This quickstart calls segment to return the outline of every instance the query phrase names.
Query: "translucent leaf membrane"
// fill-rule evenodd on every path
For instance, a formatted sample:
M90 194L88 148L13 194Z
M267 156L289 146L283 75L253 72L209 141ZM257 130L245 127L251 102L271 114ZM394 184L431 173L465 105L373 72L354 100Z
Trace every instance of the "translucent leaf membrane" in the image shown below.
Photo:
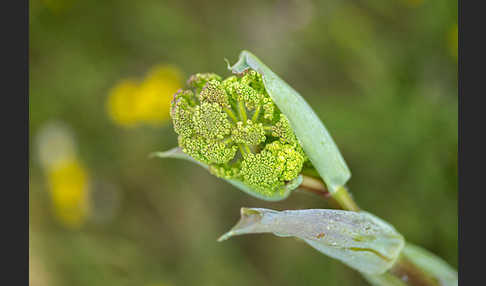
M241 220L228 232L220 237L219 241L225 240L236 235L259 233L272 233L278 236L286 237L290 236L301 239L319 251L342 262L363 273L370 275L376 275L384 273L393 266L405 244L404 238L391 225L371 214L364 212L357 212L338 210L318 209L278 211L259 208L241 208Z
M298 177L291 181L286 184L282 192L275 192L270 195L264 195L252 189L248 186L237 180L227 179L223 179L227 182L244 192L252 196L262 200L269 201L278 201L286 199L290 195L291 191L297 188L301 184L303 180L301 174ZM150 155L151 157L168 158L183 159L195 163L207 170L209 166L196 160L191 157L183 152L178 146L174 148L164 152L155 152Z
M351 174L338 148L324 125L313 110L300 94L291 87L279 77L269 68L250 52L246 51L241 51L238 62L233 65L227 67L234 73L239 74L249 69L253 69L262 75L265 88L268 93L281 112L287 117L294 132L306 154L328 187L329 191L333 193L337 191L339 187L344 186L351 176Z

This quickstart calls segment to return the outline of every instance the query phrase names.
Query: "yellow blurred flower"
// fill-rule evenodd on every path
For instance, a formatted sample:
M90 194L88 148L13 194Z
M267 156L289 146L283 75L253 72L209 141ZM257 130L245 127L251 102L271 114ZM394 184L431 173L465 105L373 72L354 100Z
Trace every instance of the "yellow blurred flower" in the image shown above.
M115 86L111 91L108 98L108 112L112 120L116 122L117 124L125 126L132 126L137 122L137 118L135 112L133 112L133 108L135 100L135 93L138 87L136 82L132 80L127 79L122 81Z
M65 125L61 123L50 123L43 127L39 133L38 140L39 156L41 165L47 178L47 185L52 207L53 214L60 223L69 228L79 228L87 219L90 210L89 201L90 185L88 173L76 155L76 148L73 136Z
M458 57L458 28L457 24L450 29L447 36L449 51L453 58L454 57L456 60Z
M109 117L116 123L125 127L131 127L142 123L154 125L160 125L166 123L169 119L170 102L175 92L182 87L182 77L179 70L172 66L157 66L151 69L143 81L139 83L135 80L129 79L122 80L110 91L107 106Z
M88 189L88 175L84 168L77 159L73 158L67 158L54 168L47 169L47 176L51 200L55 217L64 225L70 228L78 228L83 224L87 217L89 212Z

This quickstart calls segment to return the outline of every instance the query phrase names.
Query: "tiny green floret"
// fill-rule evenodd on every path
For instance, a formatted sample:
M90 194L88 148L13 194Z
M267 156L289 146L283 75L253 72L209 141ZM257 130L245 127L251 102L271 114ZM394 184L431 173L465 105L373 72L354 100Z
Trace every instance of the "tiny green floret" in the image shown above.
M200 93L202 88L204 87L207 82L212 80L221 81L221 77L219 75L212 73L197 73L197 74L190 76L190 77L187 82L187 85L192 88L196 89L198 93Z
M223 139L231 133L231 124L228 118L228 116L223 110L221 106L216 103L211 103L203 102L202 104L195 107L193 115L193 123L196 130L201 135L205 138L214 139Z
M232 129L231 139L236 143L243 144L252 145L256 146L266 140L265 131L262 123L255 123L251 120L247 120L246 124L241 121L236 122L235 128Z
M171 104L171 116L174 125L174 129L179 136L179 145L184 152L196 160L208 165L210 171L213 175L226 179L239 180L260 194L270 196L276 192L283 192L285 185L298 177L302 170L304 163L309 164L308 159L293 132L287 119L275 105L265 89L261 75L253 70L249 70L238 76L233 75L223 80L220 76L210 73L198 73L189 78L188 82L189 89L177 91Z

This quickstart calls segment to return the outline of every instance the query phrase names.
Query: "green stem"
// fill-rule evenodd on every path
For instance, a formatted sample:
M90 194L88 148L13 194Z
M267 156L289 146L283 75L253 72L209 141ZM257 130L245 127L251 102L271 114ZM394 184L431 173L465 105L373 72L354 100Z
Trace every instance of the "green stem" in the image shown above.
M340 186L335 192L331 194L333 198L337 201L344 210L356 211L360 211L360 209L356 203L353 199L351 195L348 191L344 186Z
M224 109L223 107L223 109L230 118L235 122L239 121L238 120L237 116L234 113L231 109L225 107Z
M261 108L261 107L262 106L258 105L252 117L252 121L255 122L257 121Z
M332 198L324 183L319 179L310 176L304 175L303 176L303 180L300 186L299 185L299 190L305 191L320 196L329 201L332 206L332 207L340 209L341 207L336 200Z
M248 154L252 153L252 152L248 145L247 144L243 144L243 146L245 149L247 153Z
M303 181L300 187L306 190L320 195L327 199L332 199L335 205L337 205L340 209L352 211L358 211L360 210L358 206L354 201L349 193L345 187L340 187L336 192L332 193L329 192L326 186L322 180L309 176L303 174Z
M247 116L245 107L243 102L242 101L238 101L238 109L241 121L242 120L245 124L247 120Z
M244 144L238 144L238 146L240 150L240 151L243 156L244 157L251 153L252 153L251 150L248 145Z
M441 286L441 283L435 278L428 275L423 271L415 264L402 254L392 268L387 272L398 278L407 285L416 286Z

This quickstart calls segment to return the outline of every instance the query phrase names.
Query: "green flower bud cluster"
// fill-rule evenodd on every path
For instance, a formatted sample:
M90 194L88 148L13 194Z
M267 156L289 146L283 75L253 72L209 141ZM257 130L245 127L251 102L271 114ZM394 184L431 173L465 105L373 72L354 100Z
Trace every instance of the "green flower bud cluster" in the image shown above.
M220 76L211 73L197 74L190 77L187 83L189 88L185 90L179 90L174 96L171 106L171 116L174 125L174 129L179 135L178 141L182 151L197 160L208 165L211 173L222 178L239 180L262 194L270 195L278 191L283 191L285 183L295 179L300 173L304 164L308 160L293 131L288 120L275 105L266 91L260 74L253 70L250 70L238 76L231 76L223 80Z

